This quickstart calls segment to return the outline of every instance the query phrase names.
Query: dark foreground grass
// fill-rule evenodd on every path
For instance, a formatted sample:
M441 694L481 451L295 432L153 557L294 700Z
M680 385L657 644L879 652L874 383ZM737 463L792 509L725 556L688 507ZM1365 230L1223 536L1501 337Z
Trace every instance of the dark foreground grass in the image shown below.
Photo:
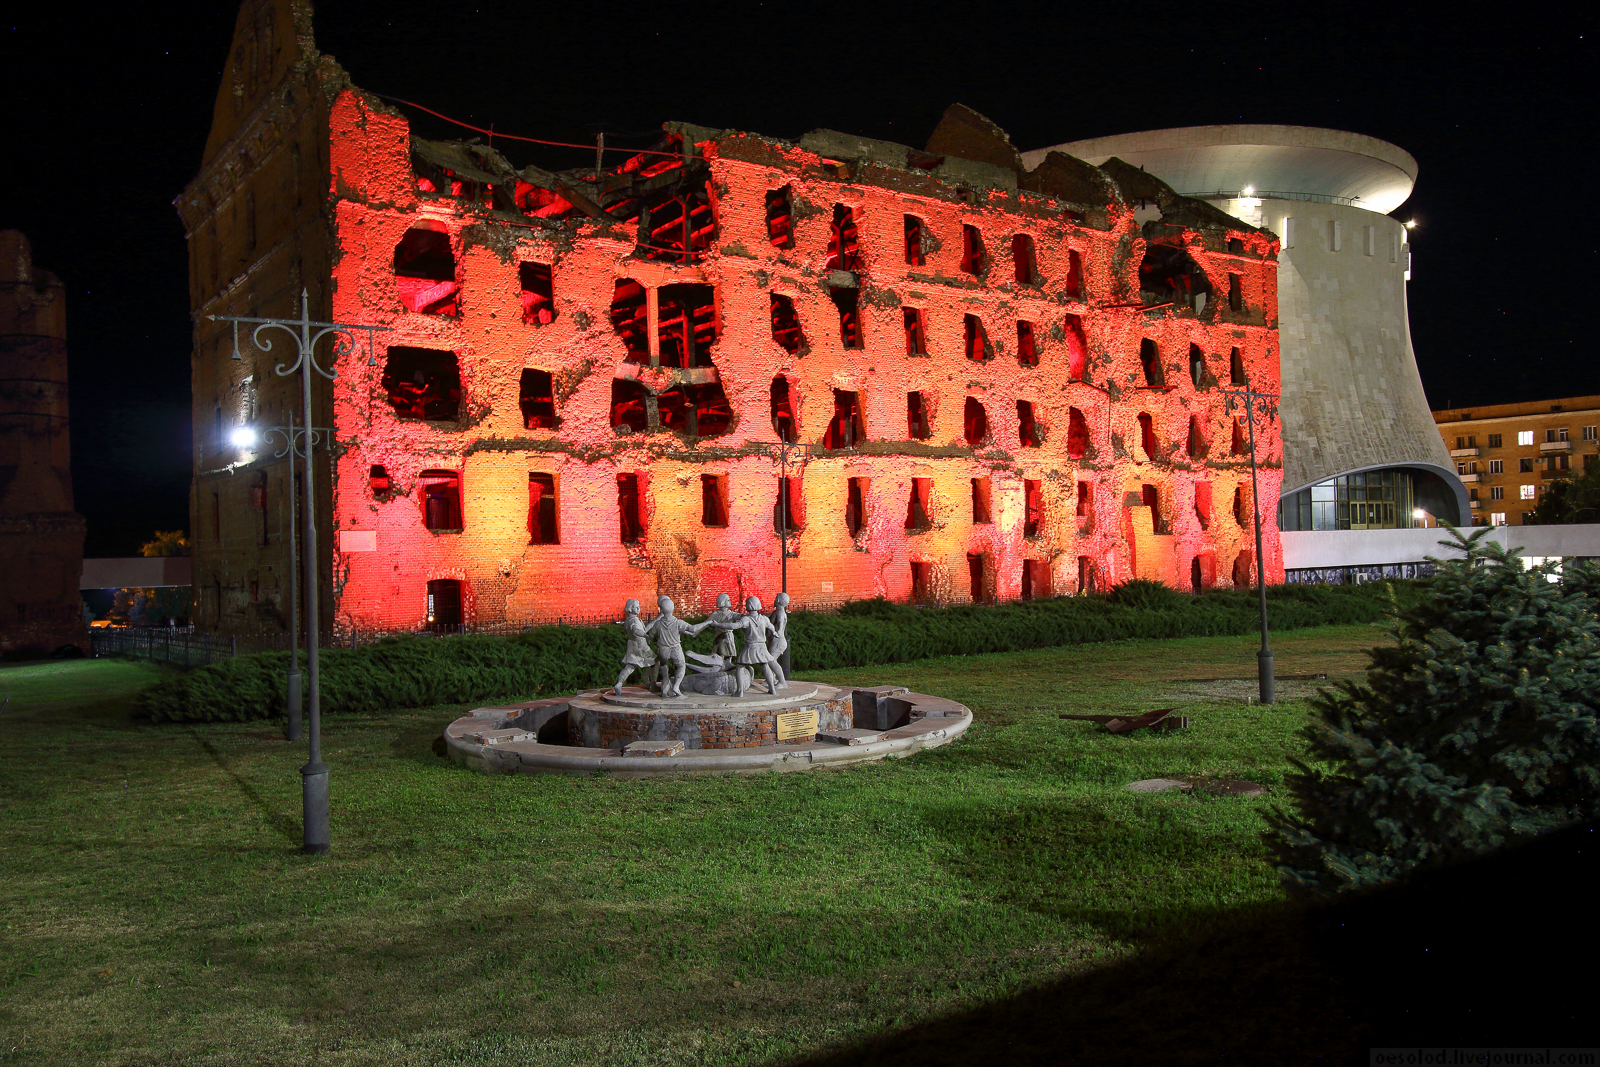
M646 781L478 776L432 756L430 743L458 707L343 717L329 723L334 853L317 860L298 855L300 747L286 745L266 723L151 726L129 718L130 696L154 671L109 660L0 669L0 691L15 693L0 728L0 1064L204 1064L745 1064L805 1055L1224 929L1238 911L1282 899L1258 839L1266 800L1129 794L1126 782L1155 776L1204 775L1280 783L1307 709L1293 701L1268 710L1235 702L1187 703L1195 727L1183 734L1118 737L1056 715L1169 706L1182 681L1252 673L1250 638L1188 638L942 659L806 676L829 682L902 684L969 703L978 720L962 742L907 759L823 773ZM1280 673L1357 673L1380 633L1368 626L1297 631L1276 641Z

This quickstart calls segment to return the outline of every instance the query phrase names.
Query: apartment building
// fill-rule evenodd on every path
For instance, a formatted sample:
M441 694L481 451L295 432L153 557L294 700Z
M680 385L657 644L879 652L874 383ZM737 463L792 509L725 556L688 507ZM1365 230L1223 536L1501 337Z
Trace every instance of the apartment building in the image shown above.
M1554 479L1573 476L1596 463L1600 450L1600 394L1555 400L1435 410L1436 424L1461 478L1468 488L1473 526L1529 523L1543 489Z

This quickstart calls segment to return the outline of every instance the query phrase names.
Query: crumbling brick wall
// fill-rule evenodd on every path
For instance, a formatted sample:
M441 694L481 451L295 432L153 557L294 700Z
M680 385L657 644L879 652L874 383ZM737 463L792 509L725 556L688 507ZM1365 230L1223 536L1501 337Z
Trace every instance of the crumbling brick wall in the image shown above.
M386 629L427 625L431 591L468 623L521 622L615 611L631 596L651 606L659 593L703 611L723 592L770 601L780 584L777 503L782 445L772 383L782 379L799 444L787 456L794 490L787 584L798 608L874 596L955 601L1058 594L1143 576L1180 586L1224 584L1254 573L1248 461L1219 392L1242 372L1258 390L1277 393L1275 238L1154 183L1055 155L1025 174L1004 136L964 109L952 109L926 152L819 130L793 145L752 134L671 125L659 149L595 177L521 172L481 146L414 143L405 119L354 89L342 92L328 112L335 320L388 328L370 360L364 347L341 361L332 410L340 441L332 505L339 538L333 567L340 625ZM1283 580L1274 518L1282 455L1276 420L1256 423L1266 581ZM532 474L554 489L555 544L534 533ZM549 398L523 403L527 370L549 375ZM677 181L679 204L637 205ZM925 429L908 412L908 394L919 395ZM637 516L620 514L637 491Z
M33 265L29 243L21 232L0 231L0 560L0 653L48 654L67 644L87 649L87 633L79 587L86 522L74 510L70 465L65 294L60 278Z

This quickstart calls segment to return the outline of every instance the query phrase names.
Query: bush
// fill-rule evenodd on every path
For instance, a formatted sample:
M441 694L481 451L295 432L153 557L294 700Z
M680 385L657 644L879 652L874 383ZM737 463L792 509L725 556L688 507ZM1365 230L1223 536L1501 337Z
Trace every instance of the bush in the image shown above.
M1530 834L1578 818L1600 815L1600 730L1595 716L1600 693L1600 623L1596 620L1600 575L1591 564L1573 564L1560 584L1551 583L1551 566L1524 570L1521 561L1477 532L1469 539L1451 530L1466 557L1438 564L1427 596L1391 615L1397 645L1372 649L1367 685L1344 683L1313 701L1317 718L1305 731L1317 768L1300 761L1289 783L1296 811L1276 813L1268 839L1288 888L1299 894L1325 894L1398 880L1410 871L1492 851L1512 836Z
M1244 634L1258 627L1258 603L1254 592L1214 591L1191 597L1148 582L1130 582L1109 596L1065 597L1009 604L927 608L876 600L851 603L834 616L799 612L789 617L795 670L817 670L908 661L942 655L999 652L1121 639ZM613 683L626 641L620 625L594 628L545 627L514 636L408 637L386 639L357 650L325 649L319 655L323 711L352 712L568 693ZM281 716L288 653L277 651L229 659L159 683L141 695L138 707L155 721L240 721ZM1276 629L1379 621L1389 601L1370 585L1345 587L1276 586L1268 592L1270 625Z

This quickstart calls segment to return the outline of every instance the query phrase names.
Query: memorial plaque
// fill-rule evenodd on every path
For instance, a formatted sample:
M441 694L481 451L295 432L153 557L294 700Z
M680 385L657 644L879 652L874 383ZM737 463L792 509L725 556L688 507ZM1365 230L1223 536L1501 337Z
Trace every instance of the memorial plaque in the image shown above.
M814 708L777 714L776 718L777 740L783 741L809 737L817 733L819 722L818 711Z

